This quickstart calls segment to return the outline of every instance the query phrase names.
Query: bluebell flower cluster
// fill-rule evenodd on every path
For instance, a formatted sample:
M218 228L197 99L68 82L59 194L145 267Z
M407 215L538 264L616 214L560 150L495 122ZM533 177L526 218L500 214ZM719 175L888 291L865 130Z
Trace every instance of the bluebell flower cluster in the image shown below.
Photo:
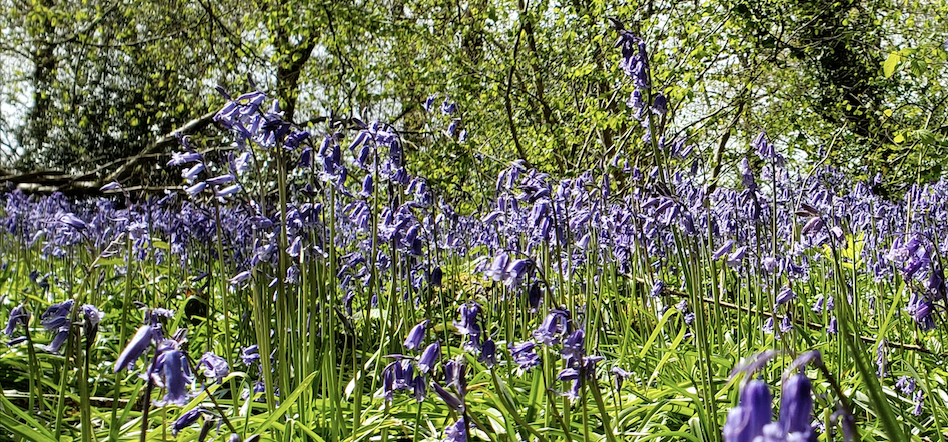
M824 267L827 248L846 249L850 240L854 271L905 287L908 302L902 310L923 334L936 329L946 308L946 282L938 250L948 250L948 181L911 186L904 201L889 201L874 194L871 181L853 182L834 169L823 167L802 178L788 170L778 146L763 133L750 141L756 159L742 158L731 188L706 180L708 166L686 140L656 140L673 167L665 180L656 180L658 170L641 170L622 163L619 154L609 166L558 179L517 159L498 173L493 199L472 215L462 215L434 192L424 178L412 175L405 141L393 125L351 119L351 128L333 123L326 134L314 134L286 120L277 101L258 91L231 97L213 119L232 136L233 148L223 153L199 153L185 137L165 166L180 168L179 191L122 203L109 199L75 202L60 194L32 198L18 191L4 193L3 231L45 259L67 259L85 248L103 251L101 257L118 257L127 236L133 253L124 259L174 264L193 274L217 271L206 263L222 261L230 291L243 296L245 288L260 281L268 302L293 304L309 294L299 289L308 265L337 265L322 283L339 294L338 305L319 305L347 320L370 317L383 302L404 303L420 312L445 283L443 251L475 262L476 288L526 312L527 333L503 337L490 315L507 304L491 305L478 295L459 297L455 319L420 316L405 336L388 337L404 346L405 355L392 355L382 373L380 396L391 402L399 392L423 402L430 387L460 418L445 431L446 438L459 440L469 433L465 407L467 359L492 370L507 363L521 375L541 366L541 357L559 356L556 379L571 384L563 389L567 397L580 398L584 382L596 380L601 357L593 346L582 298L564 301L569 283L596 295L607 268L622 276L643 275L640 292L659 311L676 306L689 325L701 308L677 297L683 279L675 253L682 241L699 245L726 273L759 282L774 314L764 328L780 336L793 330L792 313L802 305L828 317L828 333L837 333L834 302L854 302L813 291L807 283L813 268ZM208 352L191 368L180 340L163 336L172 311L155 307L115 360L114 371L139 369L165 393L161 403L184 404L195 372L220 383L231 371L224 358ZM812 408L808 379L792 376L784 386L780 419L771 423L769 390L756 381L748 382L724 433L727 440L778 440L792 434L810 441L809 418ZM670 113L668 98L654 90L645 41L624 30L620 32L621 66L636 88L628 102L650 135L649 119ZM103 316L95 307L67 301L48 306L39 321L53 337L47 349L58 353L78 317L87 343L95 340ZM432 95L423 107L443 120L438 132L461 143L467 138L461 111L450 98ZM278 164L287 168L286 206L279 205L252 173ZM4 333L11 337L31 320L23 304L13 308ZM58 277L37 271L30 275L34 285L53 300ZM253 345L241 348L239 358L245 366L262 369L260 347ZM323 334L323 324L309 321L271 333ZM876 347L880 377L888 374L884 340ZM442 362L442 345L472 353ZM611 367L617 390L632 375L619 367ZM446 342L428 339L434 329L458 332ZM207 411L184 414L176 428L186 428ZM921 405L925 396L903 384L902 391ZM102 191L125 192L119 183L109 183ZM564 282L541 273L555 268ZM264 390L257 379L247 395ZM379 286L394 296L379 300Z
M811 381L804 374L794 374L783 382L779 419L773 422L772 399L767 383L757 380L750 380L742 387L738 406L731 409L724 424L723 433L725 442L784 441L799 441L816 442L817 436L812 425L814 420Z

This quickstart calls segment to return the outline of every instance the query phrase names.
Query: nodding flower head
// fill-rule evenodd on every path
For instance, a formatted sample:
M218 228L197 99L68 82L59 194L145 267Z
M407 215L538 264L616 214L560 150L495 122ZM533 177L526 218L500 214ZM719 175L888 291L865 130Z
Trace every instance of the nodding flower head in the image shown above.
M481 352L478 358L478 361L483 363L489 368L491 368L498 364L496 353L496 345L494 341L490 339L486 339L482 345Z
M534 350L537 344L527 341L522 343L514 345L508 345L511 355L513 361L518 364L518 369L522 372L526 372L540 364L540 359L538 354Z
M197 365L198 368L204 368L203 375L208 378L214 378L219 384L229 373L229 365L225 359L210 352L205 352L202 356Z
M529 293L529 304L531 313L536 313L543 299L543 294L541 289L539 283L534 283L531 287Z
M436 382L432 382L432 386L437 395L444 401L447 406L453 410L460 412L463 412L464 408L463 405L463 401L449 391L445 388L440 385Z
M429 95L426 99L424 103L424 108L427 113L431 113L433 105L438 96L437 92L433 94Z
M3 332L5 334L9 337L12 337L15 329L18 326L26 327L29 321L31 315L26 309L24 305L20 304L12 309L6 327Z
M465 348L470 351L480 349L480 342L481 328L478 317L481 310L480 305L474 302L470 302L462 305L460 308L460 321L455 321L454 325L461 334L469 337L469 341L465 344Z
M182 414L172 423L171 428L172 435L175 436L182 430L193 424L203 415L204 409L200 408L195 408Z
M538 329L533 331L533 335L537 342L550 346L555 345L559 342L559 336L568 331L568 317L565 311L552 309Z
M130 340L125 348L116 360L114 368L114 372L118 372L124 368L130 370L134 367L135 361L141 357L150 346L156 334L154 325L143 325Z
M609 371L614 374L614 383L616 390L620 390L625 380L631 377L633 373L621 368L622 367L615 366Z
M723 428L724 442L753 442L757 437L762 435L764 426L772 421L772 410L771 397L768 386L764 382L757 380L751 380L745 384L742 389L738 406L730 410Z
M444 442L467 442L467 437L466 418L462 416L456 423L446 428L444 433L445 435Z
M60 222L64 225L68 226L80 231L86 230L87 224L72 213L66 213L60 217Z
M82 314L83 324L83 332L87 340L87 346L91 346L95 339L98 329L98 325L100 321L105 315L105 313L101 312L93 305L86 304L79 307Z
M796 433L804 436L803 438L794 440L815 440L816 435L813 431L811 425L813 418L813 399L811 393L811 380L804 375L800 374L794 374L783 383L782 390L779 423L783 434L788 434Z
M561 355L567 362L567 366L573 367L577 365L582 357L585 355L584 342L584 332L582 329L578 329L566 337L563 342L563 348L561 351Z
M430 320L425 320L416 325L410 330L408 335L404 342L404 346L409 350L416 350L422 343L425 336L426 328L430 322Z
M259 345L252 345L242 349L240 355L241 359L245 365L250 366L252 363L259 362L261 356L259 353Z
M445 380L448 386L452 386L459 395L463 396L466 392L467 381L465 376L466 370L466 365L463 358L459 355L444 364Z
M51 332L59 332L64 330L68 330L71 321L70 318L71 310L74 304L74 300L70 299L60 303L50 305L47 309L41 316L41 323L46 331Z
M152 378L158 386L166 390L166 394L158 405L172 404L181 406L186 405L189 400L189 396L187 390L187 385L191 383L192 378L189 366L185 355L173 345L170 349L162 352L158 357L153 368Z
M436 341L426 347L418 361L417 366L418 370L422 373L428 373L433 367L440 357L441 352L440 343Z

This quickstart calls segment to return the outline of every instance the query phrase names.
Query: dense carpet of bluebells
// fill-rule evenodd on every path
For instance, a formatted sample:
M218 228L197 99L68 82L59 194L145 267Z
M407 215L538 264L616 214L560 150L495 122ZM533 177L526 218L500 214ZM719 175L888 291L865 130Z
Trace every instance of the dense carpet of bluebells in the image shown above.
M654 118L667 113L667 99L651 90L644 42L621 32L622 67L636 87L629 101L657 165L645 171L627 164L621 152L598 169L570 178L557 178L514 162L498 176L492 202L473 214L458 213L412 171L398 130L383 123L359 123L357 130L312 134L284 120L276 101L257 91L231 98L214 120L234 137L230 148L201 152L185 137L167 165L181 168L183 189L157 198L129 194L116 182L104 188L112 197L82 201L10 191L3 195L2 315L7 323L0 352L0 436L53 442L61 436L91 440L512 440L690 440L695 441L936 440L946 429L944 345L945 280L940 250L948 248L948 182L918 184L896 202L873 194L874 182L854 181L829 168L793 169L764 133L749 142L753 149L730 180L713 178L707 161L690 141L648 136ZM469 143L451 98L433 95L425 105L442 135Z

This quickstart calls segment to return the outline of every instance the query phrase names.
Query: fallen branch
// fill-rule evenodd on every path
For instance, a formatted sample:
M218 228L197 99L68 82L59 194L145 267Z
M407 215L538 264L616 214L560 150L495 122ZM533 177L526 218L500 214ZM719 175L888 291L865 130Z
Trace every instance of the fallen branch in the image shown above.
M121 182L131 176L145 159L152 158L159 156L178 143L177 136L190 134L202 130L211 124L216 111L210 112L188 122L179 128L156 139L143 150L134 156L118 159L99 166L95 170L73 174L54 170L33 171L20 174L0 176L0 182L11 182L20 190L27 193L45 193L60 192L73 195L90 195L99 193L99 188L108 183L115 181ZM115 170L108 174L104 172L118 165Z

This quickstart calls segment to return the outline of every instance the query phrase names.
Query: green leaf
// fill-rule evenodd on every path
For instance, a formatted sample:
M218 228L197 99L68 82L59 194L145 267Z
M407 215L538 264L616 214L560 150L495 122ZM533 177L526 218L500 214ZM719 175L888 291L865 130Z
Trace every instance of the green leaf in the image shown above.
M895 70L895 69L902 59L902 57L898 52L894 52L889 54L886 60L883 65L884 74L886 78L891 77Z
M284 416L295 403L297 399L309 386L315 378L316 373L311 373L308 377L303 380L300 384L281 405L277 410L269 414L268 418L258 427L255 430L256 433L261 433L266 432L269 428L279 417Z
M53 434L26 412L17 407L4 396L0 394L0 403L4 412L0 412L0 424L21 437L29 440L40 441L56 441ZM14 417L7 414L6 412L10 412L26 424L18 422Z

